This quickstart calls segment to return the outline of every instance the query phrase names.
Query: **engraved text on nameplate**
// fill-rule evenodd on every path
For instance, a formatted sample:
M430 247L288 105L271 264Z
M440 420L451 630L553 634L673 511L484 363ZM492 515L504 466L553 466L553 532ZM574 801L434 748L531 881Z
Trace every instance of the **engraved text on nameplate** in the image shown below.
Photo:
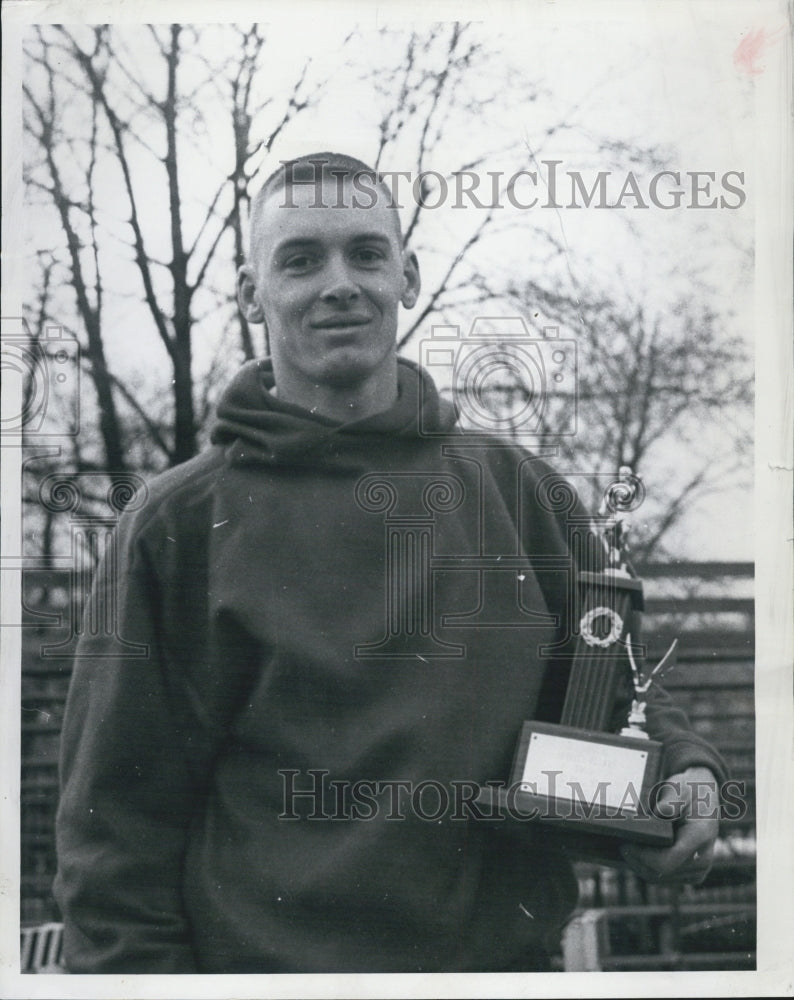
M521 788L534 794L574 802L584 802L613 809L632 810L642 788L647 758L645 751L545 733L532 733L521 779Z

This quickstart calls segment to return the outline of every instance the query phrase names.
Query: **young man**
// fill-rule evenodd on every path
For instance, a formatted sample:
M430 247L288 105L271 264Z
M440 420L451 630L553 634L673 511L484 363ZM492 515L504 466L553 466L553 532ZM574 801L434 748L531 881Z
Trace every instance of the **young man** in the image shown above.
M569 863L537 826L479 820L470 805L475 786L507 776L521 722L553 709L561 694L540 647L554 641L566 616L564 574L533 572L533 558L567 555L565 523L531 499L548 466L507 443L479 438L472 449L424 371L396 358L397 309L413 307L419 291L418 261L403 245L397 213L370 167L338 154L317 154L282 166L266 183L252 210L251 257L238 276L239 299L249 322L266 324L272 357L245 365L220 401L211 449L153 481L146 505L123 519L120 532L119 634L148 647L147 659L114 659L98 637L86 636L76 663L63 732L56 896L64 914L67 962L74 972L377 972L541 970L575 901L576 885ZM682 818L673 848L635 850L631 861L649 877L699 878L708 869L717 821L691 818L686 780L716 781L721 761L662 694L649 709L649 730L665 744L666 774L684 780ZM527 570L510 574L511 601L519 593L523 627L471 627L467 620L481 599L481 579L466 558L501 553L527 555ZM99 587L114 567L100 569Z

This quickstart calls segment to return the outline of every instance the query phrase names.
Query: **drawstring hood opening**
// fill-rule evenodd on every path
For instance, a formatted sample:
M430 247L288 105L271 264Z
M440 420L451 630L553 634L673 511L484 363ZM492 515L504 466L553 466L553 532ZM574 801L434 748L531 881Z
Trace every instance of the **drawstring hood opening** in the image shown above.
M364 468L363 462L371 463L371 435L387 435L391 446L399 439L409 440L431 435L456 434L454 406L439 395L431 378L415 364L405 359L398 360L398 397L394 405L385 411L346 423L340 423L283 400L272 392L275 384L271 360L266 358L246 363L224 393L217 407L218 418L211 432L211 442L225 447L228 461L234 465L262 464L283 466L332 464L336 467Z

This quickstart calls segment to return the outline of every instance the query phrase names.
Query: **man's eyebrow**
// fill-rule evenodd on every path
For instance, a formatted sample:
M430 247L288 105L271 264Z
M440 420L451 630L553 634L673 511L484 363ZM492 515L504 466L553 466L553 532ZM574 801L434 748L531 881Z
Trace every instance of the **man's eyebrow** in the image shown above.
M273 249L277 253L296 248L312 247L320 245L320 239L315 237L293 237L276 243Z
M295 249L320 247L323 242L322 237L310 236L303 237L291 237L275 244L274 253L281 253ZM349 238L348 243L354 243L375 242L388 247L391 243L389 236L381 232L374 231L372 232L356 233Z
M391 240L390 237L381 232L372 232L368 233L357 234L351 238L351 242L378 242L384 244L390 244Z

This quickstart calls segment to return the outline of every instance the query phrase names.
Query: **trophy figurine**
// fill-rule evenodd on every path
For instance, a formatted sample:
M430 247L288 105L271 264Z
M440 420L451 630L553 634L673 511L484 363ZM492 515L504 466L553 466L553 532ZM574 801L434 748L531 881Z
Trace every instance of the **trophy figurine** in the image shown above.
M621 735L648 740L648 735L645 730L647 701L642 700L647 694L656 676L661 677L677 646L677 638L673 643L657 666L646 678L640 673L633 655L631 635L627 635L627 651L632 673L632 680L636 697L632 701L627 720L628 725L621 729Z
M676 646L675 641L658 666L647 675L638 668L627 622L632 613L643 609L642 585L625 558L627 525L622 513L637 506L642 493L642 483L624 466L617 481L610 486L599 509L600 530L590 520L569 516L570 549L583 555L574 564L585 567L571 577L570 600L578 626L568 638L542 651L554 659L549 669L557 670L571 661L560 721L526 721L522 727L508 789L502 781L482 786L477 801L511 817L553 826L555 841L573 855L613 863L620 860L619 844L624 841L667 847L673 842L673 823L654 814L651 800L654 787L661 779L662 746L645 732L645 709L649 690L669 664ZM629 671L634 695L622 730L616 716L621 688L626 691ZM591 558L594 538L600 548L597 571L588 571L597 562Z

